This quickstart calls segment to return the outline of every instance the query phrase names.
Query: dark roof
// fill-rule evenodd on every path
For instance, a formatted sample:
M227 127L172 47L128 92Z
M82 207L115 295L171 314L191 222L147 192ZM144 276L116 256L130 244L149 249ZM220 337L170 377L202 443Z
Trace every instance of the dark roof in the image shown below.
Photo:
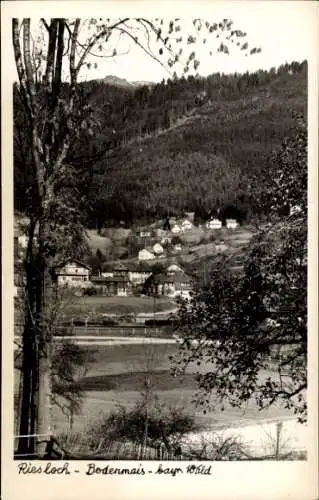
M87 268L85 269L91 270L91 267L80 261L76 259L67 259L65 262L54 267L57 269L61 268L65 266L69 263L73 263L73 262L77 264L82 267Z

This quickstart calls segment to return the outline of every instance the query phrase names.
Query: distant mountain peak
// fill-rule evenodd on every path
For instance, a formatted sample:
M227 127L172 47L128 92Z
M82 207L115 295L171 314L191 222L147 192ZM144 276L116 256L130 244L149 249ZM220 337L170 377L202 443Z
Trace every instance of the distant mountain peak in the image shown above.
M107 84L121 87L132 88L132 89L137 87L146 86L153 86L154 84L153 82L145 81L134 81L130 82L127 80L123 78L119 77L115 75L108 75L102 79L103 82Z

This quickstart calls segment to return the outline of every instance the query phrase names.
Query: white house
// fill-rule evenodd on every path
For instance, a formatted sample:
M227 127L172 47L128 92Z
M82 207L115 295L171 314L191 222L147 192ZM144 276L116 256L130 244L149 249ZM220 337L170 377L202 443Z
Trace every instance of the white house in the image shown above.
M193 226L192 222L186 219L182 223L181 228L183 232L191 230L193 227Z
M151 237L151 231L149 230L140 230L137 235L142 238L147 238Z
M159 295L159 296L163 295L171 297L177 297L190 298L191 288L191 282L185 273L178 273L171 276L164 274L155 275L151 281L148 286L149 290L149 293Z
M164 250L162 246L158 243L156 243L152 248L154 254L157 255L162 255L164 252Z
M175 264L170 264L172 265L168 266L167 271L166 269L167 275L173 275L178 273L182 273L184 272L182 268Z
M155 255L151 252L149 250L143 249L144 250L140 250L138 254L138 260L143 261L147 260L151 260L155 259Z
M88 284L89 280L90 272L90 267L76 260L70 260L63 265L57 268L56 271L57 283L61 286L78 287L82 287Z
M222 221L221 221L218 219L215 218L208 221L207 220L206 227L208 229L221 229L222 227Z
M226 219L226 225L227 229L235 229L239 226L238 222L234 219Z
M171 231L173 234L177 234L181 232L181 227L177 224L176 224L172 226Z
M148 271L140 269L136 269L132 268L128 273L128 277L130 281L133 285L140 285L144 284L148 277L152 275L151 271Z
M112 277L114 276L114 272L110 271L103 271L105 272L101 272L101 277Z

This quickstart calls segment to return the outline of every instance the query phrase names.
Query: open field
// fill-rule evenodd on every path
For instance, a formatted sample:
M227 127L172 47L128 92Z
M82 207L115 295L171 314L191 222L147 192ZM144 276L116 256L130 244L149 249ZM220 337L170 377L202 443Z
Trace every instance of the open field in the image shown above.
M224 404L224 411L217 409L214 413L208 412L204 414L202 409L195 406L193 401L196 390L196 382L194 378L194 372L198 370L197 366L189 369L183 378L174 378L169 372L171 365L169 357L177 352L178 346L170 344L160 344L156 345L131 345L91 346L87 347L93 353L95 360L90 365L86 377L80 381L80 386L87 392L81 414L75 417L74 424L74 430L81 431L91 425L104 414L108 414L119 405L130 407L138 400L143 389L144 373L149 369L154 372L151 376L152 387L162 402L185 407L189 413L194 414L199 425L205 428L217 428L244 423L291 416L291 412L279 406L275 406L267 410L260 411L252 401L245 409L232 408L229 404ZM56 408L54 414L54 424L57 433L67 429L68 425L67 418ZM203 366L204 371L208 368ZM264 372L263 377L268 375Z
M79 297L75 296L69 297L66 296L64 302L61 303L61 320L68 320L72 318L77 319L85 319L88 315L91 321L101 314L112 315L124 315L144 313L151 313L155 312L172 311L176 308L176 303L170 298L164 296L155 300L151 297L147 296L131 296L123 297L113 296L109 297L101 296L87 296ZM21 309L16 302L15 309L15 323L23 323L23 314Z
M150 313L154 312L154 307L156 312L171 310L177 307L173 300L167 297L157 298L154 305L154 298L145 296L141 297L129 296L125 297L111 296L113 297L94 296L84 296L82 297L74 297L67 306L64 312L67 316L73 315L94 314L110 314L122 315L134 313Z

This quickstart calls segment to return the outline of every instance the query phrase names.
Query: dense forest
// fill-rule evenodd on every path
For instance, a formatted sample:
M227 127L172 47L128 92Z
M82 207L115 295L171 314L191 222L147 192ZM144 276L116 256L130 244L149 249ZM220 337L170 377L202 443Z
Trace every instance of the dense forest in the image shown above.
M206 78L191 76L150 85L116 85L116 79L112 84L106 79L78 84L77 105L81 112L81 121L65 164L76 165L78 175L70 179L72 197L76 193L80 200L83 219L88 227L99 227L124 221L128 225L156 216L177 215L189 209L204 218L218 210L235 207L241 219L264 216L254 197L254 190L262 189L264 172L271 163L275 151L294 126L294 113L307 114L307 63L293 63L269 70L252 73L226 75L214 74ZM14 90L14 183L15 209L26 214L32 199L32 178L30 166L30 151L24 133L26 118L23 114L19 93L15 85ZM83 102L88 102L87 119L83 119Z

